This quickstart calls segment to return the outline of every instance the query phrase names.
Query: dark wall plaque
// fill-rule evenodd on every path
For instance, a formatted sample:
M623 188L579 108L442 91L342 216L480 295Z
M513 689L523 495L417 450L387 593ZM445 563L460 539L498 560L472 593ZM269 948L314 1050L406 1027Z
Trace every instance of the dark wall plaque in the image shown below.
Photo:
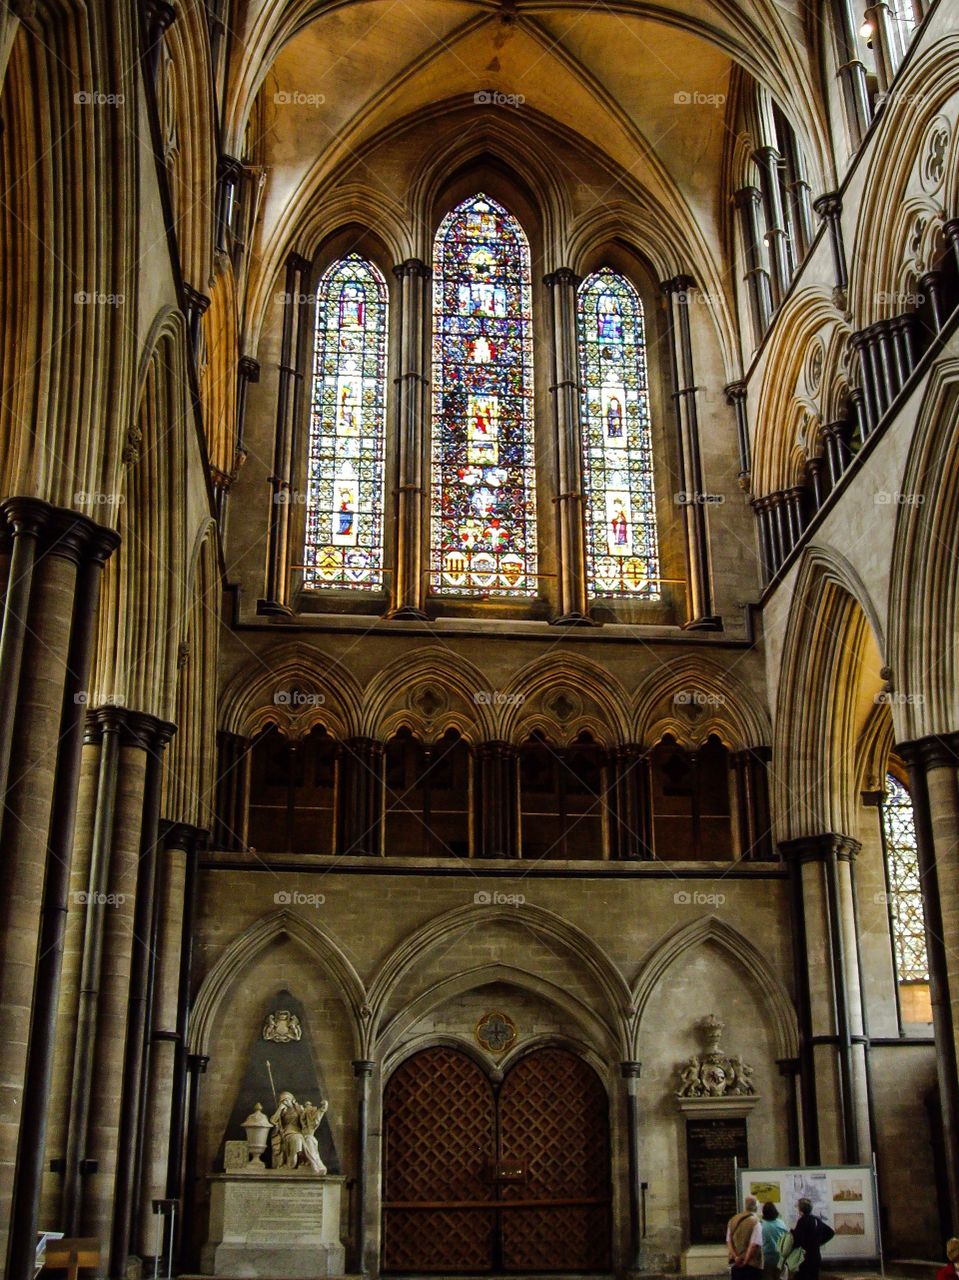
M745 1118L726 1118L690 1119L686 1120L686 1139L690 1218L690 1244L719 1244L724 1243L727 1223L736 1210L735 1160L741 1166L748 1165L747 1130Z

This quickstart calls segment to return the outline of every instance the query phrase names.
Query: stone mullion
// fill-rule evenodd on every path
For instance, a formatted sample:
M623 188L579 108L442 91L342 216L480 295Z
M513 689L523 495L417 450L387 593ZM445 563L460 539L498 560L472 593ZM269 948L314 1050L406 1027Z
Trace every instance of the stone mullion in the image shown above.
M557 485L556 499L559 559L559 616L555 622L579 624L588 621L588 603L585 555L585 508L583 486L581 395L577 341L577 290L580 279L568 268L560 268L543 278L550 291L551 384Z
M293 491L293 455L296 433L296 412L301 400L302 373L298 366L301 322L304 309L299 300L304 276L310 264L298 254L292 252L287 259L274 447L273 470L269 478L271 489L271 504L264 599L258 602L258 611L267 614L286 614L290 612L288 598L291 502Z
M679 275L665 282L661 286L667 298L669 319L668 332L677 433L678 488L685 498L682 508L686 546L688 609L687 629L721 629L721 621L712 614L712 594L705 504L702 500L703 486L694 372L689 314L689 294L696 284L689 276Z
M430 326L430 269L419 259L410 259L393 269L399 283L399 372L395 381L397 458L396 529L391 608L392 616L425 619L426 575L425 537L429 522L426 486L429 409L426 371Z

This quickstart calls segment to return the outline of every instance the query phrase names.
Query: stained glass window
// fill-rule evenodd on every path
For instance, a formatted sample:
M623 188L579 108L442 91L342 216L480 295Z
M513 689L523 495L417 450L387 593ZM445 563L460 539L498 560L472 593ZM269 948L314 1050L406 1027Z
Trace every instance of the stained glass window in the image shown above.
M929 977L915 827L912 802L908 791L894 775L887 774L883 814L888 888L898 982L928 982Z
M372 264L353 253L331 265L320 279L317 298L307 492L304 585L314 589L378 590L383 584L384 419L387 317L387 292L384 278Z
M583 446L587 575L591 597L627 597L650 600L660 598L659 555L656 523L643 307L635 288L622 276L605 267L586 278L579 287L577 308L581 384L581 415Z
M535 500L532 407L533 401L529 246L520 224L499 203L481 194L462 202L442 222L434 244L434 281L431 590L440 594L530 597L537 595Z

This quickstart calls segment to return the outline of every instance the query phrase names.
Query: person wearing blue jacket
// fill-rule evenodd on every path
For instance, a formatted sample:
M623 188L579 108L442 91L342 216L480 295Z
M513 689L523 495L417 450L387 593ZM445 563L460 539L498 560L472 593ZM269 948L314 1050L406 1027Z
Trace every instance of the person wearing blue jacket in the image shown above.
M788 1230L774 1202L768 1201L763 1204L761 1221L763 1248L763 1267L765 1280L779 1280L782 1268L779 1251L779 1243Z

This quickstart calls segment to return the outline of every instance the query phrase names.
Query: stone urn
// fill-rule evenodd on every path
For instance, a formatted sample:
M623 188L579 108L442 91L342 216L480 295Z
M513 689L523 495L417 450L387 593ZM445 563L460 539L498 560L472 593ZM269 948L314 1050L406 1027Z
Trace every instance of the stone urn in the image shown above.
M245 1132L250 1160L250 1167L256 1169L266 1169L262 1156L266 1149L269 1133L273 1126L264 1113L260 1103L256 1103L253 1112L247 1117L242 1126Z

